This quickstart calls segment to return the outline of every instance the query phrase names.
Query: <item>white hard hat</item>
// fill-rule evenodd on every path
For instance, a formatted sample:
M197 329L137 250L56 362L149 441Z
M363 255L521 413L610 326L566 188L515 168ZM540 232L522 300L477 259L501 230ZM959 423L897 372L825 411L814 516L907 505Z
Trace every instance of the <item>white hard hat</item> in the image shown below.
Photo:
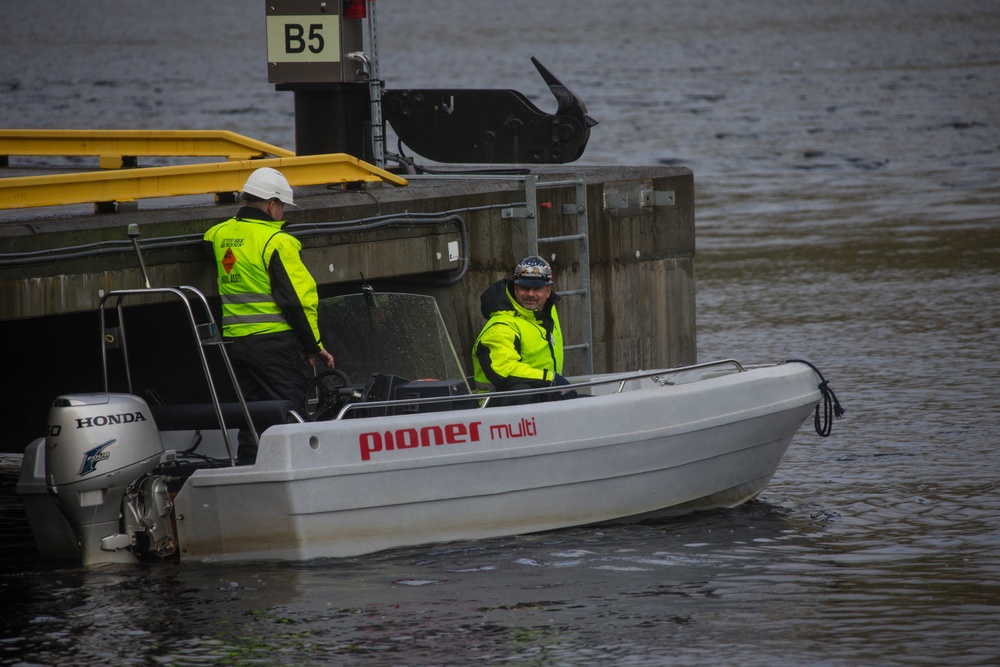
M257 169L251 174L243 188L243 192L268 200L276 198L285 204L290 206L294 205L292 190L287 179L276 169L266 167Z

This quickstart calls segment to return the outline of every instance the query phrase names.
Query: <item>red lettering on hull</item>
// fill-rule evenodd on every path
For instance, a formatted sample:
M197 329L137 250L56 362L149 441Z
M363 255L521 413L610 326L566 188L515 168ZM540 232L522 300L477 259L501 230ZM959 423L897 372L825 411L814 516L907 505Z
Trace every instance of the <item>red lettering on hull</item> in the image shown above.
M523 418L515 425L508 424L490 425L490 439L493 440L527 437L537 435L537 426L534 418L527 419Z
M465 423L455 423L427 426L419 429L411 428L403 428L394 430L366 432L359 435L360 456L362 461L369 461L374 453L415 448L479 442L481 438L480 431L481 421ZM535 418L521 418L519 422L512 424L489 425L489 440L501 440L536 436L538 432Z
M428 426L420 429L406 428L381 432L367 432L360 434L359 439L361 461L371 461L371 455L378 452L442 445L469 443L480 441L480 426L482 422L477 421L468 423L454 423L441 426Z

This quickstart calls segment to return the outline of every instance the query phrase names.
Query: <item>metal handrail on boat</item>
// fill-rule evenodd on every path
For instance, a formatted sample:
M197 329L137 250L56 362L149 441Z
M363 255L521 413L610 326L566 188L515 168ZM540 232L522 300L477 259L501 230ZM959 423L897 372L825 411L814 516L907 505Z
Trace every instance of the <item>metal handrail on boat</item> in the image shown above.
M239 385L232 365L223 345L223 341L210 309L207 299L201 291L191 286L160 288L153 287L112 290L103 296L99 304L104 391L109 392L108 349L116 346L121 348L128 392L133 393L132 376L125 333L124 304L126 298L140 296L147 297L156 295L164 297L177 297L183 305L193 333L198 343L199 358L208 387L212 405L220 427L231 465L236 465L235 451L225 420L222 407L205 352L206 344L218 347L246 423L247 428L258 447L259 440L249 408ZM108 304L113 299L117 319L117 327L109 329L107 325ZM199 323L192 306L192 300L200 304L205 321Z
M669 384L668 380L659 381L660 376L671 375L725 365L735 366L735 372L746 372L744 366L734 359L725 359L678 367L648 371L636 371L619 374L614 374L598 379L549 387L501 392L476 393L395 400L349 403L342 407L333 420L344 419L349 413L364 410L376 410L386 408L399 408L457 402L476 404L463 409L483 409L489 407L490 400L504 400L517 397L542 395L617 383L619 387L612 393L623 393L627 382L649 378L663 386Z

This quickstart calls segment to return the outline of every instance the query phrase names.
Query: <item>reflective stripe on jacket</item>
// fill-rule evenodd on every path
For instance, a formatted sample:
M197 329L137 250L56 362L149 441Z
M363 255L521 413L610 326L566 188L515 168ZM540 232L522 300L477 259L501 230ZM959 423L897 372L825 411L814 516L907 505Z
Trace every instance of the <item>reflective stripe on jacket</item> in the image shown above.
M556 373L561 373L563 365L563 347L562 334L555 303L558 298L554 293L539 314L528 310L517 303L510 291L511 280L495 283L483 296L484 304L491 289L495 303L498 290L502 288L505 298L497 303L499 307L493 311L473 346L473 363L476 391L504 390L517 383L526 383L534 387L550 386Z
M205 233L204 240L211 245L217 269L219 291L222 302L222 323L224 337L235 337L295 330L307 354L313 354L322 349L317 321L318 296L315 281L300 259L301 242L281 229L285 222L271 220L267 214L251 207L243 207L235 217L214 226Z

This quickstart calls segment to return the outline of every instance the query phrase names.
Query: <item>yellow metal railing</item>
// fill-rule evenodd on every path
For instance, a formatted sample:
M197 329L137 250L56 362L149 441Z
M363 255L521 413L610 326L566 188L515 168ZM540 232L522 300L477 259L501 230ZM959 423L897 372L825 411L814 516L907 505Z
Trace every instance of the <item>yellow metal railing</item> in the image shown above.
M260 167L272 167L282 172L293 187L300 186L341 183L386 182L400 187L409 184L405 179L346 154L317 155L233 161L55 175L0 178L0 209L10 209L85 203L126 202L149 198L218 193L231 193L240 191L251 173Z
M208 130L56 130L0 129L0 158L11 156L99 156L101 168L120 168L130 158L141 156L225 157L230 160L245 160L270 156L281 157L293 157L294 152L228 131Z

